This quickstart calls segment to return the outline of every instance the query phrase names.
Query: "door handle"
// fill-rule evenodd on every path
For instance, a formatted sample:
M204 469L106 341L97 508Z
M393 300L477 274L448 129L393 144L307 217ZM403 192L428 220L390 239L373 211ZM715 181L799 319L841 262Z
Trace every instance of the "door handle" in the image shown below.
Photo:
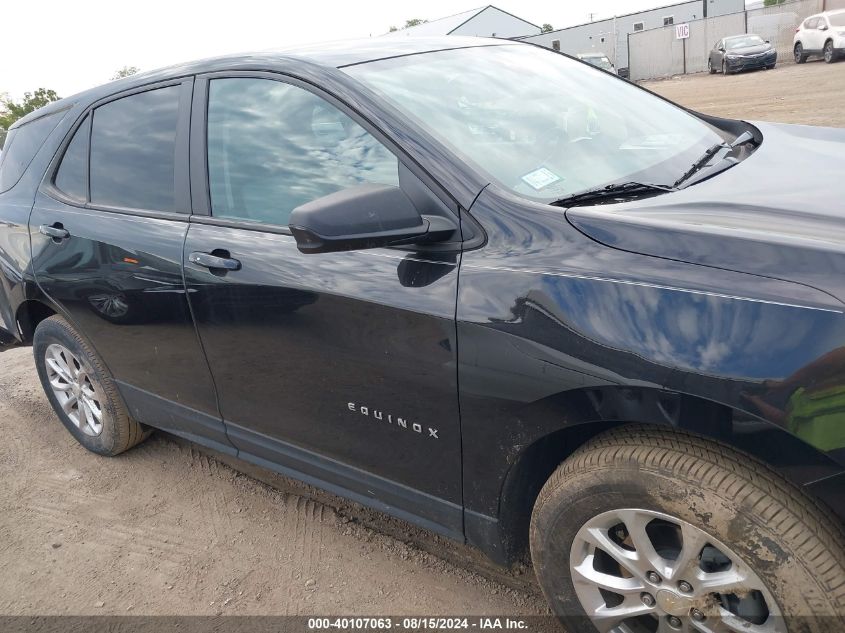
M59 224L57 223L54 225L39 225L39 232L44 235L52 238L55 240L62 240L70 237L70 233Z
M236 271L241 269L241 262L232 258L201 252L192 252L189 256L189 261L194 264L205 268L229 271Z

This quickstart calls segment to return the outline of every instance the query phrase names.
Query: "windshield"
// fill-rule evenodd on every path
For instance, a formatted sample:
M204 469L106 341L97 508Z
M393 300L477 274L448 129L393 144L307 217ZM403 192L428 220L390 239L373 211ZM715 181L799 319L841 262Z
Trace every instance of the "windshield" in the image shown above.
M725 40L727 50L730 50L748 47L758 46L766 43L761 37L754 35L748 35L739 37L731 38Z
M836 27L840 27L845 26L845 13L839 13L837 14L829 15L828 18L831 26Z
M713 128L678 107L632 85L562 55L538 47L514 44L449 50L387 59L348 67L343 70L366 84L465 160L475 165L497 183L525 197L550 202L605 184L635 180L646 183L672 184L711 146L725 139Z

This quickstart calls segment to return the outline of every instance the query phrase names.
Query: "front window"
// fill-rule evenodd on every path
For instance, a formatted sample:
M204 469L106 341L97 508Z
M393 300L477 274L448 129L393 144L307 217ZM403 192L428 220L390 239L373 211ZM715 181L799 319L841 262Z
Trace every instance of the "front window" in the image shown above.
M737 37L726 39L726 46L727 50L732 50L763 45L765 42L761 37L754 35L748 35Z
M440 51L361 64L343 69L385 98L458 155L505 187L527 198L548 202L606 184L633 181L651 184L674 184L709 147L726 140L717 130L676 106L630 84L548 50L517 44Z
M299 87L273 80L257 78L223 78L210 81L208 112L208 165L212 216L286 226L292 210L298 206L346 188L367 183L398 185L398 159L362 127L341 111L321 98Z

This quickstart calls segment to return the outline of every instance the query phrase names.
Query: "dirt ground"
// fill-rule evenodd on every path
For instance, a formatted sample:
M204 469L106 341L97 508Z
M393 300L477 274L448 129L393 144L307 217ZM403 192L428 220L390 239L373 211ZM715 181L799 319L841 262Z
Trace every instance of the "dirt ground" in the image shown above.
M406 524L258 469L203 452L186 442L161 433L116 459L103 458L82 450L55 418L38 384L29 348L0 354L0 574L0 615L248 614L253 615L349 615L548 614L529 568L499 571L476 552ZM727 77L702 75L647 83L648 88L697 110L730 117L845 127L845 64L809 63L803 66L785 65L775 70Z
M37 380L30 348L0 354L0 535L0 615L250 614L263 615L544 614L548 612L527 571L509 572L496 582L481 555L407 525L265 472L263 476L273 487L236 471L188 443L162 433L115 459L100 457L81 448L55 418ZM424 551L437 548L439 556Z
M682 76L670 79L640 83L645 87L671 100L698 111L730 118L837 127L845 127L845 105L842 98L845 93L845 60L830 65L817 60L801 65L790 63L783 64L770 71L752 71L728 76L703 74Z

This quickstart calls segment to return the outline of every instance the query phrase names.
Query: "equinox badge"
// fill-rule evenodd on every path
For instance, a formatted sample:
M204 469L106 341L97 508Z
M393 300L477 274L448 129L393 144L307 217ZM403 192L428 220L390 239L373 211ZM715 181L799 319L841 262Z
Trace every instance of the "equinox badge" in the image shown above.
M438 435L438 429L430 427L424 427L418 423L413 423L404 418L387 414L380 410L350 402L346 405L351 412L356 412L364 416L372 418L376 420L383 421L398 428L407 430L434 439L440 439ZM427 436L425 431L427 428Z

